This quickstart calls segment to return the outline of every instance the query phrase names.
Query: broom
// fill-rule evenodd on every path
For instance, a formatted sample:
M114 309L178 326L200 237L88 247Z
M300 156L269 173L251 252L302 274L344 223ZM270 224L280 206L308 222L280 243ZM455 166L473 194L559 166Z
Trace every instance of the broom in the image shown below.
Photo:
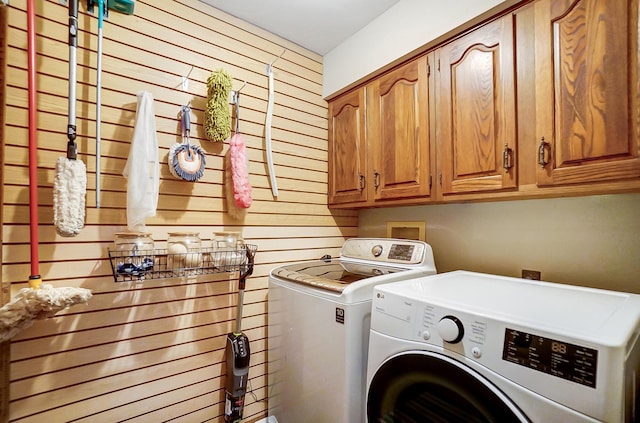
M28 0L27 7L28 49L28 73L29 157L29 189L31 273L29 280L29 288L22 288L12 301L0 308L0 343L9 340L21 330L31 325L35 319L42 319L53 316L57 312L72 305L85 302L92 296L91 291L83 288L67 287L55 288L49 284L42 284L39 268L38 245L38 206L37 183L37 135L35 51L35 0Z
M87 181L85 164L77 158L75 105L76 95L76 57L77 35L78 0L70 0L69 5L69 109L67 132L67 157L60 157L57 162L53 188L54 222L58 234L65 237L72 237L77 235L84 225L86 187Z

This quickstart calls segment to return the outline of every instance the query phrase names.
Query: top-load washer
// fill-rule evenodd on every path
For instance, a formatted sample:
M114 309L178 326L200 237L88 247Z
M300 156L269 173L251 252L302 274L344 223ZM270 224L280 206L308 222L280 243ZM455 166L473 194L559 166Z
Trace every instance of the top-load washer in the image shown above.
M587 422L628 423L640 421L639 399L640 383L640 295L460 271L379 286L374 289L369 353L367 409L368 422L402 422L406 421L583 423Z
M271 422L286 423L312 422L317 423L357 423L364 422L367 352L373 287L383 283L398 281L436 273L432 250L428 244L420 241L393 239L353 238L345 242L338 258L329 258L286 265L272 270L269 280L268 309L268 353L269 417Z

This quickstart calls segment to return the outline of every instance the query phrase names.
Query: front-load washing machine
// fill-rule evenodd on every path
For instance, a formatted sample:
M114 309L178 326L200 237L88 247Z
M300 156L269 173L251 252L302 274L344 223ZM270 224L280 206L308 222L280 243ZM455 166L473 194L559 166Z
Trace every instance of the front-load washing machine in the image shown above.
M329 258L286 265L272 270L269 280L268 307L268 409L270 422L287 423L357 423L364 422L367 352L373 287L385 282L393 282L436 273L431 246L421 241L390 239L352 238L345 242L338 258Z
M374 291L367 377L367 417L369 422L496 422L583 423L587 422L630 423L639 421L640 363L640 295L459 271L377 286Z

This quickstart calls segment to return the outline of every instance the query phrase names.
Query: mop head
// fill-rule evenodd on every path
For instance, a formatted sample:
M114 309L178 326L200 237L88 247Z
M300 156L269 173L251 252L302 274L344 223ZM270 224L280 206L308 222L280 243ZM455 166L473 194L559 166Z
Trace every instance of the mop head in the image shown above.
M231 116L229 108L229 97L232 85L232 80L229 74L222 69L212 72L207 81L208 95L205 111L204 129L206 138L211 141L218 142L226 140L231 135Z
M85 164L80 160L67 159L66 157L60 157L56 164L56 171L54 179L53 194L54 216L54 223L58 234L65 237L73 237L79 234L84 225L85 211L85 201L87 180Z
M22 288L11 302L4 305L0 310L0 343L10 339L23 329L25 329L32 325L34 320L52 317L56 313L73 305L81 303L86 303L92 295L91 291L84 288L66 287L56 288L49 284L43 284L38 288Z
M204 151L198 146L183 144L174 144L170 149L168 157L168 162L170 173L176 178L192 182L199 180L203 175L206 163Z

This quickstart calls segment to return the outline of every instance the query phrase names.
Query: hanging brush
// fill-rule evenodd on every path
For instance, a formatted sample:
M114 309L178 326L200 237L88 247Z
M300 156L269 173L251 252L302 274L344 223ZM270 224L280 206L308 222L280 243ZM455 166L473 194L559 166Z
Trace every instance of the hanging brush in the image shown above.
M183 142L174 144L170 149L168 159L169 170L174 177L192 182L200 179L203 175L206 163L204 151L198 146L190 145L190 112L191 110L189 105L181 106L181 129Z
M236 118L235 133L230 140L229 157L229 164L226 172L230 174L230 179L227 183L227 205L229 212L232 216L241 217L242 211L250 208L252 201L252 190L249 179L248 164L248 158L246 150L246 145L239 130L240 96L239 89L235 96L235 104Z
M232 80L229 74L222 69L212 72L207 81L208 95L205 112L205 118L204 123L205 135L208 140L215 142L220 142L226 140L231 135L231 117L228 102L232 84Z

